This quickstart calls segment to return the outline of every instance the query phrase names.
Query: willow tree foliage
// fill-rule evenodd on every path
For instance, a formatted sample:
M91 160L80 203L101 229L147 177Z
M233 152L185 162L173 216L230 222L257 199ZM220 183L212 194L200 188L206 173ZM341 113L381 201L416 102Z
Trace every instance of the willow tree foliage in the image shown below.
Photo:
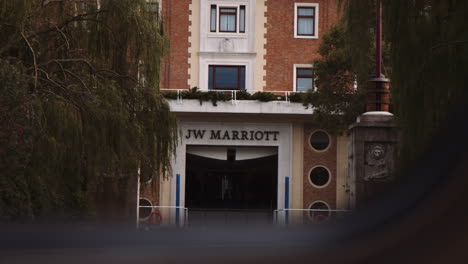
M402 129L401 155L404 161L412 161L427 147L435 131L439 129L454 104L466 104L467 100L468 44L468 2L464 0L418 0L404 1L382 0L383 12L384 40L391 45L389 63L392 69L390 74L392 95L395 115ZM364 33L374 18L375 0L343 0L348 23L347 30L350 34L350 44L355 47L355 57L358 57L360 52L369 46L372 40Z
M158 12L144 0L57 1L47 0L5 0L0 2L0 131L0 217L25 217L32 218L48 215L71 216L93 213L95 197L105 188L116 204L125 204L126 194L128 182L136 179L139 171L143 180L169 175L170 161L177 139L175 118L170 114L168 106L159 91L159 75L161 59L167 46Z

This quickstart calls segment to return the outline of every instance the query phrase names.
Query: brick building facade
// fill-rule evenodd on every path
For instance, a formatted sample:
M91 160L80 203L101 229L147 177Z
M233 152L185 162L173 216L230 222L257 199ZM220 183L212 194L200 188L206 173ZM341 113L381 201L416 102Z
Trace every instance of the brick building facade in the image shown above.
M170 41L170 48L163 65L161 75L161 91L181 91L196 87L202 91L232 92L232 100L215 105L179 97L169 103L179 122L182 135L173 164L173 171L168 180L141 184L140 198L148 199L153 206L158 206L163 215L175 215L171 208L183 208L196 215L197 210L234 210L242 211L257 210L281 212L290 209L348 209L345 173L348 137L329 134L311 121L312 109L305 109L301 104L289 102L286 98L293 93L314 89L313 78L313 60L319 57L317 51L323 34L339 17L337 0L162 0L161 7L166 33ZM251 93L267 91L287 97L278 101L267 102L235 100L239 89ZM303 211L313 220L310 211Z
M266 1L267 11L265 14L268 22L266 25L267 29L265 50L266 48L266 54L265 58L266 62L266 85L265 90L277 91L284 90L293 90L293 66L299 64L306 65L310 65L314 59L320 58L317 52L320 41L320 34L326 31L329 26L338 19L337 4L338 1L319 0L313 1ZM295 8L297 8L296 4L305 4L310 3L317 4L316 9L319 13L318 26L318 30L316 38L295 38L294 34Z

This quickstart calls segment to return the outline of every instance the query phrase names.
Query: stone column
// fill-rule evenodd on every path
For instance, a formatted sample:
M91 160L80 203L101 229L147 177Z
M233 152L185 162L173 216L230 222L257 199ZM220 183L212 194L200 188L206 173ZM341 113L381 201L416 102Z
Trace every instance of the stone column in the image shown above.
M396 153L397 131L393 118L393 114L385 111L374 111L367 112L358 117L356 122L349 127L350 138L350 142L348 146L348 155L347 182L350 200L350 208L360 207L362 204L388 188L392 181L395 157Z

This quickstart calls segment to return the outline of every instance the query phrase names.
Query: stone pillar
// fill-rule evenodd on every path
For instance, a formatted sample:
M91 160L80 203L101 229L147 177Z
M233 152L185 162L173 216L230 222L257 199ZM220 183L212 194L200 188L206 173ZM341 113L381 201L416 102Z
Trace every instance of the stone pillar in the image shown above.
M392 181L395 157L397 151L396 147L397 139L397 130L393 118L393 114L385 111L375 111L373 112L367 112L358 117L356 122L349 127L350 138L350 142L348 146L348 155L347 182L350 198L350 208L360 207L366 201L385 190Z

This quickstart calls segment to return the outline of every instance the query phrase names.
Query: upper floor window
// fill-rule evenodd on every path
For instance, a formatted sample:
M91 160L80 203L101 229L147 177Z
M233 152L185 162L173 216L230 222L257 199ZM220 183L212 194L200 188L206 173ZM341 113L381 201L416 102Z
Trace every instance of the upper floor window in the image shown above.
M208 84L208 89L229 90L245 90L245 66L229 65L209 65Z
M219 11L219 31L222 32L236 32L236 27L237 9L235 8L220 8Z
M148 10L150 12L154 14L159 14L160 10L160 4L159 2L161 1L153 0L147 0Z
M294 90L300 92L304 92L310 89L314 89L314 82L312 65L294 65Z
M295 38L318 38L318 4L314 3L295 3L295 9L294 34Z
M211 5L210 14L210 32L245 33L245 24L246 10L245 5L233 6L229 6Z

